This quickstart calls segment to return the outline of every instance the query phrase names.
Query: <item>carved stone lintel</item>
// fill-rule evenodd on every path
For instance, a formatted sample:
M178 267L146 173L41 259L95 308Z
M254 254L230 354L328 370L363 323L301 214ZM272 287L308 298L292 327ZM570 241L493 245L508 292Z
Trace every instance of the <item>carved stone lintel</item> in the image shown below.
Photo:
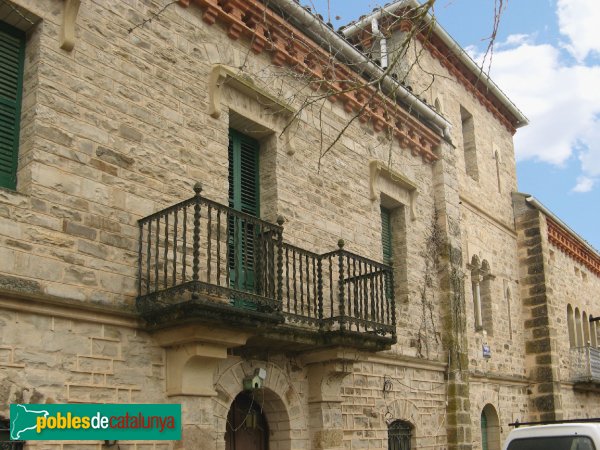
M416 220L416 203L418 195L417 186L411 181L403 175L391 169L383 162L374 160L369 163L370 173L370 196L372 201L376 200L378 196L377 182L380 177L384 177L407 192L409 200L410 216L411 220Z
M222 94L224 86L242 93L255 100L263 107L270 109L274 116L280 116L286 118L291 121L280 133L280 138L283 142L283 147L288 155L293 155L295 152L291 136L298 124L298 120L296 116L296 110L286 103L255 85L252 79L239 73L231 68L217 63L210 72L208 86L208 113L214 118L219 118L222 110Z
M75 41L75 24L80 6L81 0L65 0L62 25L59 36L60 42L60 48L67 51L71 51L74 47Z

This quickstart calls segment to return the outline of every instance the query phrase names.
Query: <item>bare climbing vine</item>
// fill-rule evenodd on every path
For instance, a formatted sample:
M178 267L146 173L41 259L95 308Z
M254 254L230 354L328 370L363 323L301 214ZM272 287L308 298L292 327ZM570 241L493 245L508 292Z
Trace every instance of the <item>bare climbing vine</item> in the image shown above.
M420 320L416 342L417 353L419 357L429 357L431 338L437 345L441 336L437 329L434 318L435 299L438 286L438 275L439 261L442 251L444 243L444 238L443 233L438 224L438 215L437 210L434 210L432 221L426 236L424 249L420 254L424 262L422 281L419 288L419 299L421 308L420 315Z

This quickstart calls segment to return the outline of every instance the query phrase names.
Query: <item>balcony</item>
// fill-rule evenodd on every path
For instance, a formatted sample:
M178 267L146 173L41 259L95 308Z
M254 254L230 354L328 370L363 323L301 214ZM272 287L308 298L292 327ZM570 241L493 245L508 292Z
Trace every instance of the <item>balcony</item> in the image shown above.
M314 253L284 242L283 220L272 224L203 197L198 185L194 197L140 220L137 309L151 330L191 323L199 323L252 331L246 347L291 349L299 350L325 346L346 345L357 348L378 350L390 347L396 340L393 274L391 267L344 250L341 239L337 249L323 254Z
M600 350L592 347L587 346L585 347L581 347L571 348L570 352L571 362L570 366L571 374L570 378L573 383L581 385L600 385Z

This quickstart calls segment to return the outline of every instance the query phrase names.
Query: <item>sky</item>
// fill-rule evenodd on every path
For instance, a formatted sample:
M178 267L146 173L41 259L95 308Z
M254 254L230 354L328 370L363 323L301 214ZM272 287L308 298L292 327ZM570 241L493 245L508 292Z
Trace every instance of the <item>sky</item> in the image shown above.
M530 125L518 130L514 138L519 191L533 195L595 248L600 248L600 0L503 0L504 5L491 63L491 76L496 83L529 119ZM495 4L501 0L437 0L434 9L436 21L479 62L487 47L493 26ZM367 0L302 0L303 4L310 5L325 17L329 17L337 28L380 6L382 2Z

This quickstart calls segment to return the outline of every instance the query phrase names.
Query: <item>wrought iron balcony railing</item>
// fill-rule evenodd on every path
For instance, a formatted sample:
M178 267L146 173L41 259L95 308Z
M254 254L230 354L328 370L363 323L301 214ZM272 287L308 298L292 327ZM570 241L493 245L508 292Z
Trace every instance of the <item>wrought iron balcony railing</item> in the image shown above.
M238 313L242 311L257 318L262 314L279 318L279 324L317 332L365 333L396 340L393 272L391 267L344 250L343 241L339 241L337 250L323 254L314 253L283 242L283 220L272 224L203 197L200 186L196 186L194 197L140 220L137 308L150 321L159 322L164 311L186 303L205 305L209 309L216 305Z
M585 346L587 347L581 347L571 348L570 353L571 358L570 365L571 376L570 377L571 381L575 383L596 383L600 384L600 350L593 347Z

